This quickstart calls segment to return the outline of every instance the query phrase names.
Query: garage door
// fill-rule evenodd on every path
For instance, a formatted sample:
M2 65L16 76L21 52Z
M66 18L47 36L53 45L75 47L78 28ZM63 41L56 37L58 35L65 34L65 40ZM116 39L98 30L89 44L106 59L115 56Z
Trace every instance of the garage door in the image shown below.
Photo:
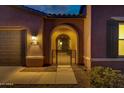
M24 62L22 62L24 58L25 49L24 44L25 43L23 39L25 39L24 36L21 36L25 34L21 33L25 31L21 31L15 30L13 31L9 30L5 31L7 30L0 30L0 65L3 66L1 65L10 66L23 65Z

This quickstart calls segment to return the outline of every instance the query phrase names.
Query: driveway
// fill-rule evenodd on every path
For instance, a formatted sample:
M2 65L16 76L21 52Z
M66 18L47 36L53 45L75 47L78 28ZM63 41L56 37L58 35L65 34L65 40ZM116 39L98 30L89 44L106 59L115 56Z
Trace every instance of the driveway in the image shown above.
M0 82L5 83L21 84L77 84L77 80L76 79L73 71L71 67L72 66L59 66L57 67L57 71L53 72L55 71L52 72L42 71L40 73L39 68L37 68L35 67L35 71L33 71L34 68L30 68L29 67L30 71L27 71L23 70L28 68L23 67L17 67L15 66L11 67L3 66L5 67L0 67L0 73L3 73L1 74L0 75ZM32 69L32 71L30 70Z
M4 85L8 85L8 84L13 85L15 86L8 86L11 87L56 87L71 87L69 88L76 87L76 88L83 87L89 87L90 85L88 78L87 72L85 70L84 71L82 66L71 66L67 65L65 66L59 66L56 68L55 66L43 67L29 67L13 66L0 66L0 87L4 87Z

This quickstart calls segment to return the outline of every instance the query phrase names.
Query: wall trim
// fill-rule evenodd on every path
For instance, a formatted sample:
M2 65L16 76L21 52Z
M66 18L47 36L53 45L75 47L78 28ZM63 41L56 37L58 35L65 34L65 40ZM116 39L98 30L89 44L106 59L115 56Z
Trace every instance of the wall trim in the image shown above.
M26 59L44 59L44 56L26 56Z
M20 31L27 29L26 28L19 26L0 26L0 30L5 30L9 31L10 30L15 30L13 31L17 30L21 30Z
M124 61L124 58L92 58L84 56L82 57L86 60L95 61Z
M124 58L92 58L91 61L124 61Z

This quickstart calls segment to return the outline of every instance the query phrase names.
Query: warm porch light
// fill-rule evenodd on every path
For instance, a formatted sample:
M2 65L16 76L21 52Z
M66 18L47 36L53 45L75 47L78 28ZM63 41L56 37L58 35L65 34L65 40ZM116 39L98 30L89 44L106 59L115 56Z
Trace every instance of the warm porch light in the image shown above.
M36 36L32 36L32 44L36 45L37 43L37 37Z
M60 40L59 44L62 45L62 42Z

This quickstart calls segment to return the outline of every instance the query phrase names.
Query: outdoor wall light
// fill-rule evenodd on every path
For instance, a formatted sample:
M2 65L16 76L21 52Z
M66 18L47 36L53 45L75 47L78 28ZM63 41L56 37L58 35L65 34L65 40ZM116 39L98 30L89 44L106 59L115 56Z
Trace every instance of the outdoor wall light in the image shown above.
M62 45L62 42L59 42L60 45Z
M32 36L32 43L33 45L37 45L38 44L37 39L37 37L36 36Z

